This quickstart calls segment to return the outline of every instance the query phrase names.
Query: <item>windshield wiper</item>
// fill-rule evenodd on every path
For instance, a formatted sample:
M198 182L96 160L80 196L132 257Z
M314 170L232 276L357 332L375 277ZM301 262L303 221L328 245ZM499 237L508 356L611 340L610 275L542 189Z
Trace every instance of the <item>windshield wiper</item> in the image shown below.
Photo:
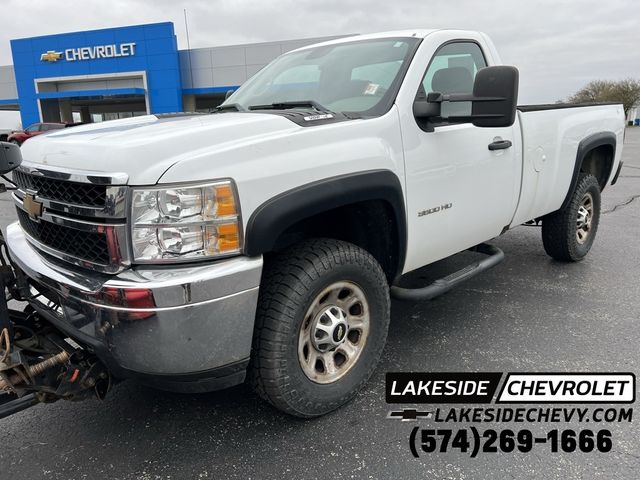
M248 107L249 110L269 110L267 109L276 110L296 108L312 108L320 112L325 113L332 113L331 111L317 102L313 100L302 100L298 101L289 101L277 102L269 104L261 105L253 105Z
M225 111L229 110L241 112L246 111L244 107L241 105L237 103L231 103L227 104L224 104L219 106L214 109L217 111Z

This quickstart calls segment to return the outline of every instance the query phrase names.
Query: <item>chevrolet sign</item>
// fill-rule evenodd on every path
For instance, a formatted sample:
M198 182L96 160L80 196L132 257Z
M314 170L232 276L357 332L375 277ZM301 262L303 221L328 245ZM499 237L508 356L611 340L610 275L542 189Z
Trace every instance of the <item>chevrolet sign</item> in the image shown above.
M64 50L64 57L66 61L79 61L99 59L126 57L135 55L135 51L136 43L123 43L116 45L117 44L87 47L71 48ZM51 51L41 54L41 61L55 62L63 58L62 52Z

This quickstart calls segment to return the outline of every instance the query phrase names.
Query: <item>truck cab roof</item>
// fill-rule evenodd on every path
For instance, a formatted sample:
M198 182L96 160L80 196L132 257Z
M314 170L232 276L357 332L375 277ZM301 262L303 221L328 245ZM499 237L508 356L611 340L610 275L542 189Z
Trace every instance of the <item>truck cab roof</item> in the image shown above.
M446 31L461 37L477 36L480 32L454 29L405 29L356 35L330 40L325 42L308 45L292 51L301 51L310 48L314 48L320 46L333 45L362 40L366 40L390 38L407 38L411 37L418 38L424 38L436 32L441 32Z

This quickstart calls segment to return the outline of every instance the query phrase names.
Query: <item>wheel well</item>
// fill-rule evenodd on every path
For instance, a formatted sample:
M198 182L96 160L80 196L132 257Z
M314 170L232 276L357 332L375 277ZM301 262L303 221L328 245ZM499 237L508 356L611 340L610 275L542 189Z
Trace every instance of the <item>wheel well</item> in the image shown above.
M610 176L612 169L614 157L614 148L610 145L601 145L591 150L585 155L581 164L580 171L594 175L597 179L601 190L604 189Z
M392 207L386 200L367 200L328 210L304 219L290 226L278 236L274 244L273 252L277 252L308 238L331 238L350 242L366 250L379 262L389 281L393 281L398 273L400 249L398 230L399 226Z

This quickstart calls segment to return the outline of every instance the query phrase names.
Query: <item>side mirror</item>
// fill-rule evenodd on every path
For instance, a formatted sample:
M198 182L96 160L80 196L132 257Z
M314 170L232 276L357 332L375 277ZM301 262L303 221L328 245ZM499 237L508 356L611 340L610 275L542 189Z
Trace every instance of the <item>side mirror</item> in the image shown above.
M414 101L413 108L413 113L415 118L427 120L433 118L440 117L441 113L441 102L433 102L428 99L418 99Z
M231 89L229 90L227 90L225 94L225 101L236 91Z
M474 125L480 127L507 127L514 124L516 113L519 78L519 73L516 67L509 66L494 66L479 70L475 78L473 92L472 109L471 118Z
M426 123L424 130L433 132L433 123L441 122L441 102L472 102L471 115L465 116L450 116L445 119L451 123L466 123L470 122L479 127L507 127L513 125L516 113L519 75L518 70L511 66L494 66L484 68L478 71L475 78L472 94L443 94L436 92L431 92L426 96L415 100L413 106L413 112L416 119L421 123Z
M22 157L19 145L5 142L0 142L0 176L8 173L19 166L22 162Z

